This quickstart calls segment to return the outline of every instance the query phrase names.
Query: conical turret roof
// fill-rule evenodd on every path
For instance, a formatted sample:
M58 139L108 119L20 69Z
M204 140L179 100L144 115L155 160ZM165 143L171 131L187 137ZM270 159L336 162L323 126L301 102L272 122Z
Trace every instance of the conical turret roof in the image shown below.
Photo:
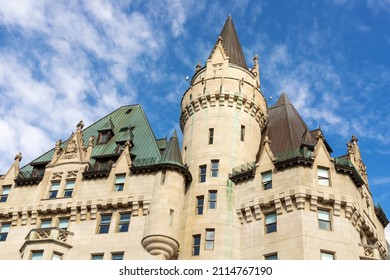
M231 16L230 15L227 19L219 36L222 40L222 44L226 52L229 57L229 62L239 65L245 68L248 68L241 46L240 42L233 23ZM211 58L212 54L217 46L218 40L214 46L209 58Z
M163 153L161 158L160 163L168 163L177 164L183 166L183 163L180 150L177 134L175 129L167 145L167 147Z
M271 141L270 148L275 155L281 153L288 152L304 146L314 148L318 140L310 132L306 124L295 108L292 104L287 95L283 93L275 105L268 109L269 121L269 127L268 136Z

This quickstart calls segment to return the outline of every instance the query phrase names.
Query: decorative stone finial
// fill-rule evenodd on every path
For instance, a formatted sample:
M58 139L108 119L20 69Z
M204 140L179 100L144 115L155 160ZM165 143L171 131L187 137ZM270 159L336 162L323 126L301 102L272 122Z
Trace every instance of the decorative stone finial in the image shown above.
M20 162L21 161L23 157L22 158L22 153L20 152L15 156L14 160L16 161L17 160Z
M78 126L76 126L78 131L81 131L83 129L84 125L83 121L82 120L76 125Z
M89 139L89 144L88 145L93 147L94 145L95 137L93 134Z
M198 72L201 68L202 67L200 63L198 62L195 69L195 72Z

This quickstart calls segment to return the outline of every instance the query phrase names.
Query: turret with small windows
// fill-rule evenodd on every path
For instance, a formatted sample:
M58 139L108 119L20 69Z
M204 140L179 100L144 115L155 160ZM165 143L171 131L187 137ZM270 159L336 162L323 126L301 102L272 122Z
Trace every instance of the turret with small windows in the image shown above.
M239 258L237 240L238 220L235 216L235 197L229 177L234 176L234 170L243 166L253 167L255 161L259 151L261 134L265 127L267 118L266 111L266 101L260 90L260 83L258 59L255 55L252 70L247 66L233 22L229 15L204 67L198 65L189 87L181 100L181 117L180 122L183 135L183 151L184 163L189 169L194 178L186 194L185 213L186 217L182 233L183 244L196 244L182 249L180 257L184 259L197 257L202 249L204 257L213 259ZM221 241L214 243L214 238Z

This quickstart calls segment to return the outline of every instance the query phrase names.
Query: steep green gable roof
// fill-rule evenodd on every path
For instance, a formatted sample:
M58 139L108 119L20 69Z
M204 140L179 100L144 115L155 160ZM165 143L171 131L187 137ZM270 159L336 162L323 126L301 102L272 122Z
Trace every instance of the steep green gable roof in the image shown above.
M156 160L160 159L161 155L153 132L142 108L140 105L127 105L119 108L86 128L82 130L84 143L87 147L91 136L95 137L95 144L92 151L92 158L101 156L114 154L118 143L128 140L132 140L133 146L131 149L131 154L135 155L136 159L148 159L152 158ZM46 163L51 161L54 152L54 148L29 163L20 170L25 171L30 171L33 165L40 163ZM113 136L106 144L97 144L99 131L107 130L107 124L110 124L109 129L113 132ZM68 141L65 141L60 147L65 147Z

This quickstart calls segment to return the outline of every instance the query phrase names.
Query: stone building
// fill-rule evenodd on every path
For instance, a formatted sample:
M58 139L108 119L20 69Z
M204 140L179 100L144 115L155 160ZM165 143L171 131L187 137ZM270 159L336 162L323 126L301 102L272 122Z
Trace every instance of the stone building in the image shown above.
M6 173L0 177L0 259L184 259L188 260L211 259L388 259L388 249L384 233L388 220L380 206L374 204L368 184L366 170L360 154L357 137L352 136L344 156L333 157L331 147L320 129L310 130L287 96L283 93L273 107L268 105L260 89L259 61L255 55L251 69L247 65L232 21L229 16L204 66L198 65L181 102L180 124L183 135L182 151L175 131L169 139L156 139L140 104L123 106L87 127L81 121L66 142L58 141L51 150L20 168L21 154L16 155L14 163Z

